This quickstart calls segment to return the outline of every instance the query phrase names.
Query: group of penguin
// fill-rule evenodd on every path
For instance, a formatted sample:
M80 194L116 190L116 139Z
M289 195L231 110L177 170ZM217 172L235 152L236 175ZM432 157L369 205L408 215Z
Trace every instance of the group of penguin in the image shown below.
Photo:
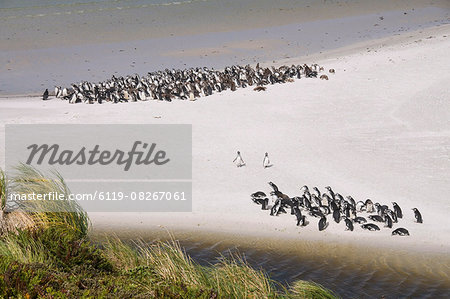
M399 205L395 202L392 203L392 207L378 203L374 203L369 198L365 202L361 201L356 202L351 196L344 197L340 194L334 192L330 186L325 187L326 191L322 193L317 187L313 187L312 193L306 185L301 188L303 195L291 198L280 190L273 182L269 182L270 187L274 190L269 193L273 200L273 205L269 206L269 199L265 193L261 191L251 194L251 200L255 203L262 206L262 210L270 210L270 216L277 216L283 213L287 213L286 209L290 209L290 214L295 215L297 226L306 226L308 223L305 213L312 217L319 218L318 227L319 231L325 230L329 224L327 216L332 214L332 219L337 223L344 221L346 226L346 230L353 231L355 224L359 224L363 229L371 231L379 231L382 223L385 228L392 229L394 223L398 223L403 217L403 212ZM400 227L392 231L392 235L405 236L409 236L409 231L405 228ZM417 223L423 223L422 215L417 208L413 208L415 218ZM366 218L359 214L363 212L371 214Z
M90 104L108 102L116 103L123 102L131 102L151 100L170 101L175 99L186 100L194 100L201 96L208 96L226 90L234 91L238 88L244 88L248 86L257 86L253 89L257 91L265 90L264 85L289 82L302 77L311 78L316 78L323 68L316 64L310 65L297 65L274 67L260 67L258 62L255 68L248 65L244 66L234 65L226 68L222 71L217 71L206 67L200 68L191 68L182 70L168 69L163 71L151 72L142 77L138 75L119 77L114 76L110 79L102 82L94 83L83 81L77 84L71 84L70 88L55 87L55 97L74 103L86 103ZM49 92L47 88L42 96L43 101L49 99ZM334 69L329 71L334 73Z

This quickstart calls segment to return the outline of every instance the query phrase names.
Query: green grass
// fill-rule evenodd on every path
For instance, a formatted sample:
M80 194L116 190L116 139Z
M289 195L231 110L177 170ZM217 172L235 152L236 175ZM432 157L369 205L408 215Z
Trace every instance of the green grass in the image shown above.
M298 280L289 288L280 287L263 271L252 268L239 255L221 259L218 263L207 267L199 265L187 255L177 241L147 243L138 241L128 244L113 236L109 236L100 246L91 242L88 235L90 224L87 214L73 201L59 202L57 206L47 206L40 201L30 206L22 203L18 211L0 214L1 233L0 240L0 298L193 298L338 298L333 293L317 284ZM18 175L8 180L2 171L0 175L2 207L6 192L26 193L69 192L63 179L56 173L46 176L30 166L20 165L17 169Z

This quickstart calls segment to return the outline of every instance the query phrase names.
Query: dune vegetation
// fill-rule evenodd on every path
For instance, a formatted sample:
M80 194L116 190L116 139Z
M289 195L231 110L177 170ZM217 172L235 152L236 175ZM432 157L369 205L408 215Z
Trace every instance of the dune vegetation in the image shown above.
M46 176L35 169L25 165L20 165L15 176L9 179L0 169L0 196L1 202L0 225L0 298L214 298L337 298L335 294L319 285L311 282L297 281L289 288L272 281L264 271L253 269L240 257L221 259L215 264L207 267L199 265L186 254L177 241L146 243L140 240L128 244L113 236L106 236L106 241L101 244L92 243L89 236L90 222L87 213L74 201L45 202L41 201L21 203L12 208L6 203L7 193L12 192L23 194L31 193L60 192L67 194L69 191L62 177L56 173Z

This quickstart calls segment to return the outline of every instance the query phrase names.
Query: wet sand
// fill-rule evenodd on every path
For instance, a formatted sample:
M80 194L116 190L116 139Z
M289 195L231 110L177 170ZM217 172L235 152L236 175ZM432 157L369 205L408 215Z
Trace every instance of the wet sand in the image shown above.
M203 66L222 68L227 65L262 62L302 56L401 33L448 23L450 8L448 1L384 1L355 1L351 3L335 1L285 1L281 3L270 1L190 1L172 2L131 0L81 3L70 5L71 1L65 1L59 5L46 5L17 8L6 8L0 4L0 95L25 94L40 94L47 88L53 89L55 85L67 85L83 80L96 81L105 80L113 75L122 76L135 73L143 75L150 71L172 68Z

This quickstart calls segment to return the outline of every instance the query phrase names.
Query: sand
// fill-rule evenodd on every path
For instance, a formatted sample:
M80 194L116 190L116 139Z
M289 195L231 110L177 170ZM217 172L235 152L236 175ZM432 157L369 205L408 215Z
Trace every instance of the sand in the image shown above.
M215 94L197 101L143 102L114 105L70 105L59 100L42 101L37 98L0 98L0 135L2 139L0 165L4 166L4 125L14 123L187 123L193 125L193 213L91 213L94 230L131 230L184 232L193 235L197 233L230 240L267 238L272 240L307 241L323 241L329 243L377 247L386 246L424 252L448 252L450 245L450 205L447 194L450 186L450 105L448 101L450 76L450 24L425 30L359 44L319 55L290 59L289 62L316 63L336 70L336 75L329 74L330 81L303 79L287 84L268 86L267 91L258 93L249 88ZM400 226L409 229L411 236L406 238L392 237L388 228L378 232L369 232L357 227L354 232L345 231L345 225L332 223L324 232L318 232L316 220L309 216L311 223L305 228L295 227L295 216L287 215L272 217L251 201L249 194L259 190L269 192L268 180L275 182L283 192L291 196L299 195L301 185L323 187L329 185L338 193L352 196L357 200L370 199L387 204L394 200L402 207L405 215ZM247 163L246 167L238 168L231 162L239 149ZM414 223L412 207L416 207L421 211L424 221L423 225ZM269 153L274 166L263 170L262 161L265 151Z

